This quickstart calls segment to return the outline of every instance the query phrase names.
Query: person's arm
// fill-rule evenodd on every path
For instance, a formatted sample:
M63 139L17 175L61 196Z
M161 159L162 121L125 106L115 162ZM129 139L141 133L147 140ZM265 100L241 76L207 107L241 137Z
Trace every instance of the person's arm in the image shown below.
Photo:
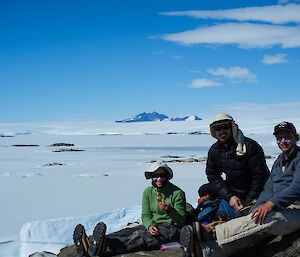
M295 170L293 175L293 179L290 185L280 192L278 194L274 195L272 199L269 199L280 209L285 208L292 204L296 201L300 201L300 160L298 160L295 164Z
M152 225L154 225L153 216L152 212L151 211L150 204L151 190L148 188L144 190L142 198L142 222L145 227L148 228Z
M273 196L273 187L272 174L267 181L264 187L264 189L257 200L255 204L251 209L250 212L253 219L258 223L262 223L265 219L266 215L275 207L275 204L271 200Z
M229 202L232 196L234 196L230 189L230 188L227 183L222 177L222 172L218 166L217 165L216 154L216 150L215 150L211 148L208 153L208 156L206 166L206 173L208 181L215 187L216 191L215 193L220 196L220 197L225 199Z
M255 142L249 144L248 153L248 167L251 177L251 181L248 193L245 199L245 203L248 203L258 198L261 192L262 192L267 179L268 179L270 173L268 167L267 167L265 158L263 150L259 144Z
M179 190L175 192L175 196L173 200L172 201L171 206L172 206L169 212L168 212L170 216L172 218L172 222L174 225L175 223L177 227L181 227L185 224L186 220L186 201L185 194L183 191Z
M250 212L260 205L272 199L273 195L273 185L272 176L270 176L265 184L264 188L253 207L251 208Z

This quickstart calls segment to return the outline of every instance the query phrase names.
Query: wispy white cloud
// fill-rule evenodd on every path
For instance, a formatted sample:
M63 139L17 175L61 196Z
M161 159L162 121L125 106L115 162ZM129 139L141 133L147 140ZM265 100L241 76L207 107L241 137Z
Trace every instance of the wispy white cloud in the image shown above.
M205 19L226 20L249 21L254 21L267 22L279 24L294 22L296 23L300 23L300 5L294 4L287 5L278 5L258 7L252 7L238 8L222 10L195 10L185 11L163 12L159 14L170 16L186 16L191 17L197 19ZM279 0L282 4L289 2L286 0Z
M300 0L278 0L278 4L283 4L296 3L300 3Z
M242 48L262 48L271 47L275 45L278 45L284 48L292 48L300 46L300 26L284 26L265 24L239 23L227 23L225 24L220 24L199 28L192 30L177 33L165 34L158 37L164 40L186 45L205 44L235 44Z
M220 83L209 79L203 78L197 78L199 79L195 79L186 87L191 88L196 88L200 89L198 88L213 87L217 87L222 86L224 85Z
M211 69L207 70L207 72L215 76L221 76L230 79L232 83L236 83L247 82L255 83L257 82L255 74L251 73L249 69L238 66L232 66L234 67L226 68L221 67L216 69Z
M285 4L289 3L289 0L278 0L278 4Z
M285 54L278 54L274 55L264 55L262 61L262 63L269 65L276 64L284 63L288 63L289 61L286 59L287 55Z

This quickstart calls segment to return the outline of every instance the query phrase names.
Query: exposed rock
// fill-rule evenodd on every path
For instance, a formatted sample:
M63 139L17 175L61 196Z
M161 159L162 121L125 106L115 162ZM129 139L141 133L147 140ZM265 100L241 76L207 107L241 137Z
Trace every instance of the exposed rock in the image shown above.
M97 135L102 136L119 136L124 134L118 133L101 133Z
M55 161L54 163L50 163L43 165L46 167L59 166L65 165L61 163L56 163Z
M203 134L207 135L210 133L199 131L194 131L187 134L190 135L203 135Z
M164 251L156 250L154 251L144 251L132 253L117 255L115 256L122 257L136 257L147 256L152 257L150 256L161 257L182 257L182 250L174 251ZM75 245L71 245L73 246L66 247L62 249L58 255L58 257L77 257L76 249Z
M163 162L172 163L190 163L206 161L205 157L201 157L203 158L193 158L179 159L167 160Z
M71 143L55 143L49 146L52 147L71 147L75 145Z
M168 163L192 163L205 162L207 159L207 157L202 157L196 158L192 157L188 158L184 158L181 156L162 156L160 157L164 158L168 160L163 160L163 162ZM152 160L148 163L152 163L157 162L157 160ZM170 159L170 160L168 159L169 157Z
M52 152L75 152L86 151L81 149L67 148L63 148L55 150Z
M31 257L55 257L58 255L49 252L43 251L44 252L40 252L34 253L28 256Z
M12 146L16 147L39 147L39 145L31 144L16 144Z
M14 135L12 135L0 134L0 137L14 137Z
M178 156L168 155L164 155L166 156L161 156L161 158L171 158L175 159L179 158L183 158L183 156Z
M170 135L176 135L180 133L176 132L168 132L165 134Z

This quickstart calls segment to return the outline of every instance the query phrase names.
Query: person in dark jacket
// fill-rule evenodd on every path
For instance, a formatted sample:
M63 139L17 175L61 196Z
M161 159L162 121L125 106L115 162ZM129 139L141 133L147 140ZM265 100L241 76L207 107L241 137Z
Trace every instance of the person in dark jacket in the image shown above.
M208 195L212 198L221 198L227 200L230 206L236 211L241 209L257 198L263 189L263 187L269 176L269 170L266 164L264 153L262 148L256 141L244 136L241 130L229 114L221 113L216 116L210 126L210 131L212 136L217 139L217 142L211 146L209 150L206 168L206 173L209 183L201 186L198 191L200 197ZM225 179L223 179L222 174L225 174Z
M113 256L126 253L149 250L159 249L162 244L177 241L179 241L180 230L186 222L186 202L185 193L178 187L170 182L173 177L173 171L164 162L154 162L145 173L146 179L151 179L151 185L144 190L142 198L142 224L131 227L127 227L113 233L106 235L106 224L100 221L94 229L93 234L88 238L85 232L83 225L79 224L75 227L73 237L78 257L107 256Z

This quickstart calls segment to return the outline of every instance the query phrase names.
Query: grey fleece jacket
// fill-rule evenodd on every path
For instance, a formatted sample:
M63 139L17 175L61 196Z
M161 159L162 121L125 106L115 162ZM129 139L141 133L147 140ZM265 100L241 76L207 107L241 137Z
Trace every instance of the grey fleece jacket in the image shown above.
M292 151L287 161L284 160L283 154L280 154L276 161L274 163L271 172L271 174L264 187L263 191L258 198L256 204L251 208L253 209L259 205L264 203L270 200L275 204L278 209L282 209L287 207L292 204L300 204L300 147L295 147ZM282 165L285 161L285 169L283 172Z

